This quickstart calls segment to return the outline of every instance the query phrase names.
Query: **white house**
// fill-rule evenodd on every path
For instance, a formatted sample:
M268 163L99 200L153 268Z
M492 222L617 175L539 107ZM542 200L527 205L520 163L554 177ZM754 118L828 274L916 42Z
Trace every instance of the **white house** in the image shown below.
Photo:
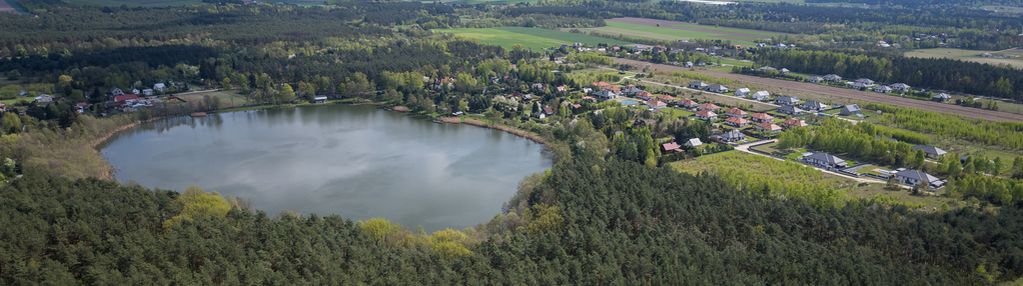
M873 89L874 92L883 93L890 93L894 90L891 87L883 85L877 85L879 86L875 86Z
M687 140L685 144L684 145L691 148L703 145L703 142L698 138L694 138Z
M752 95L751 98L758 101L765 101L769 100L770 94L769 92L765 91L758 91Z
M838 75L834 74L829 74L824 76L823 75L823 80L830 82L837 82L842 80L842 77Z
M750 92L751 92L749 88L740 88L735 91L734 95L738 97L745 97L749 96Z
M896 83L889 86L893 91L903 93L911 91L911 86L908 85L904 83Z
M166 85L163 83L156 83L155 85L154 83L153 90L163 93L166 89Z

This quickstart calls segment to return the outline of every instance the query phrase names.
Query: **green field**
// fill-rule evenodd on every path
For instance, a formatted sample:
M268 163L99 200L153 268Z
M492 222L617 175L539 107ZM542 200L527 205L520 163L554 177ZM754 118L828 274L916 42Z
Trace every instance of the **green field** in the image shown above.
M500 27L498 28L469 28L447 29L438 29L433 31L444 33L450 33L460 37L475 40L485 44L495 45L507 48L511 48L516 45L520 45L525 48L537 50L554 47L558 47L564 44L571 44L578 42L590 45L594 45L602 43L614 45L619 45L630 44L627 42L618 40L560 31L538 28L516 27Z
M840 204L849 199L868 199L880 197L914 207L936 207L950 204L950 199L931 196L912 196L906 191L892 191L884 190L884 184L861 184L845 178L825 173L810 167L795 162L778 160L763 156L734 151L730 151L698 157L694 159L670 163L671 167L677 171L694 174L698 174L705 171L721 177L726 181L748 191L758 191L768 188L773 195L806 199L817 204Z
M1000 51L967 50L946 48L935 48L931 49L921 49L909 51L903 54L908 57L927 58L945 58L997 65L1007 65L1018 68L1023 68L1023 49L1012 49ZM981 56L986 53L990 53L992 57L987 57Z
M665 41L690 40L698 39L713 40L727 40L739 45L752 45L754 41L768 39L772 37L786 35L782 33L746 29L721 27L679 22L633 18L616 18L607 20L607 26L594 28L586 28L582 30L604 35L647 39Z

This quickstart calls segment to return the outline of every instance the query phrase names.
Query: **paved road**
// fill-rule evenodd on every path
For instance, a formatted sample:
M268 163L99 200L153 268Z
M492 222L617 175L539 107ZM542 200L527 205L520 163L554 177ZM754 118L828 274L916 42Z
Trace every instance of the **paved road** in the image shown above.
M763 140L739 145L735 146L735 150L747 153L770 158L781 161L786 161L786 160L772 156L767 155L757 152L751 151L750 148L751 146L776 142L776 139L772 139L768 140ZM838 176L852 180L861 183L874 183L885 184L886 182L879 180L871 178L859 177L855 177L831 171L804 164L800 164L806 167L816 169L822 172Z
M732 79L738 81L809 93L822 95L837 99L874 102L919 109L935 112L956 114L964 117L997 121L1007 121L1018 122L1023 121L1023 114L1018 114L967 107L930 101L907 98L851 89L828 86L810 83L759 77L711 70L697 70L697 72L711 76ZM619 63L637 66L650 66L653 70L667 71L690 70L683 67L651 63L627 59L615 58L614 60Z

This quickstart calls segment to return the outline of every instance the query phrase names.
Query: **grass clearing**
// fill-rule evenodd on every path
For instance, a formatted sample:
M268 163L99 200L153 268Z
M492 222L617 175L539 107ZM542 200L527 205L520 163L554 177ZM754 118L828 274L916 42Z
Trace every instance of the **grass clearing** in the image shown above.
M769 39L773 37L788 35L783 33L756 30L705 25L672 21L638 18L614 18L606 21L607 26L602 27L579 29L585 31L612 36L619 36L664 41L691 40L699 39L708 40L724 40L741 45L753 45L755 41Z
M205 91L186 93L174 95L188 102L189 104L202 102L203 99L207 96L211 96L220 100L220 108L231 108L246 105L249 103L248 98L238 93L237 90L218 90L214 91Z
M903 54L908 57L927 58L944 58L996 65L1006 65L1023 70L1023 49L1011 49L1000 51L969 50L946 48L933 48L931 49L921 49L909 51Z
M883 184L870 184L858 183L849 179L825 173L805 165L794 162L778 160L772 158L735 151L728 151L671 163L670 167L678 171L693 174L698 174L705 171L718 176L743 190L752 191L761 191L767 188L772 195L803 198L816 204L839 205L850 199L880 199L913 207L926 207L930 210L947 206L953 203L951 199L933 196L913 196L907 191L886 191Z
M524 48L535 50L558 47L564 44L572 44L577 42L589 45L605 44L612 45L622 45L629 44L629 42L619 40L561 31L538 28L516 27L499 27L497 28L473 28L439 29L433 31L437 32L454 34L455 36L478 41L485 44L495 45L510 49L517 45L521 45Z

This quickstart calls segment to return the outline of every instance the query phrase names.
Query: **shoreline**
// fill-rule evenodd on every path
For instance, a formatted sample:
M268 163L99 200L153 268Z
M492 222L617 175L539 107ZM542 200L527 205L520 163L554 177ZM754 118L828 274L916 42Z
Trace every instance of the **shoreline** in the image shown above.
M529 140L543 145L549 148L548 144L542 136L531 132L511 126L500 124L490 124L478 119L449 116L438 117L436 122L448 124L465 124L479 127L492 129L501 131Z
M511 134L545 146L545 148L550 148L549 144L541 135L511 126L500 124L491 124L478 119L447 116L442 116L434 119L434 122L446 124L465 124L478 127L496 130ZM101 147L107 143L120 133L137 127L142 124L168 118L165 116L160 116L142 120L133 120L129 123L118 126L101 134L90 142L90 149L97 153L104 163L104 169L103 176L97 179L112 181L116 180L114 179L115 168L104 158L100 152ZM326 104L336 104L356 106L363 105L375 105L386 111L401 113L412 114L405 106L390 106L384 103L376 102L350 102L338 101ZM261 110L269 108L281 107L282 106L264 105L258 106L251 106L239 108L231 108L210 112L209 115L216 113L227 112L232 112L246 110ZM322 104L297 104L289 107L324 105Z

